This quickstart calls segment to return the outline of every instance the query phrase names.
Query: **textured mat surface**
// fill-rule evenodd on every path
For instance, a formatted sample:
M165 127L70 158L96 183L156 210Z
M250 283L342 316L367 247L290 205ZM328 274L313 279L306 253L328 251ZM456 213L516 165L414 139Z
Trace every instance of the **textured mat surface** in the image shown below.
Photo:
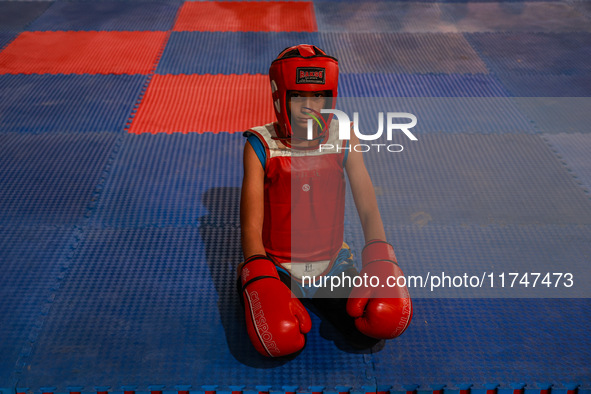
M45 1L32 1L28 2L10 1L0 1L0 32L6 31L19 32L25 29L28 25L45 12L52 3Z
M417 215L415 224L402 226L387 221L386 227L387 237L394 245L399 262L406 275L420 277L416 281L412 281L410 291L414 298L423 299L453 298L458 299L482 299L486 298L505 299L532 299L532 305L536 300L555 298L589 298L590 292L585 285L591 276L586 263L591 247L587 242L591 229L589 225L473 225L455 226L427 223ZM357 241L355 250L359 251L363 246ZM466 345L475 339L466 337ZM360 239L359 235L352 235L356 241ZM561 262L560 269L556 265L557 260ZM453 279L444 279L444 275ZM584 349L580 354L588 353Z
M554 150L569 170L575 181L581 185L588 193L591 192L591 164L588 157L591 147L591 134L567 134L545 135L544 138Z
M32 135L28 134L1 133L0 138L0 177L2 184L0 191L0 220L2 224L23 225L69 225L82 224L100 183L103 172L108 163L117 140L118 136L111 133L73 134L59 133Z
M60 73L93 74L147 74L154 68L159 51L163 47L166 37L166 32L126 32L122 31L112 32L80 31L74 32L55 31L57 32L23 32L0 53L0 74L56 74Z
M20 384L35 387L50 379L65 385L78 384L79 380L106 382L115 386L129 383L129 376L146 385L155 382L172 386L180 382L198 386L203 381L254 385L260 383L278 386L286 384L317 384L336 385L344 381L360 386L367 382L363 372L366 368L363 356L339 351L331 342L318 337L318 331L311 335L305 352L292 362L284 363L264 359L253 350L246 336L234 287L236 257L239 234L235 228L217 228L205 226L200 228L126 229L89 230L73 258L71 266L56 298L50 315L45 319L44 328L29 359L30 369L22 371Z
M514 97L588 97L591 90L591 76L589 73L572 75L522 75L514 73L504 73L498 77L511 93Z
M339 81L339 95L346 97L505 97L510 95L501 83L495 76L488 74L342 74Z
M382 97L356 97L352 98L340 97L338 101L338 106L351 120L355 120L355 113L358 113L358 129L362 134L374 135L378 132L380 115L383 123L381 140L376 141L383 143L388 142L389 134L396 135L403 135L401 128L388 125L402 125L411 123L408 115L394 116L395 113L411 114L417 118L416 124L408 131L414 135L437 134L455 134L459 133L480 134L533 134L537 130L531 119L524 115L519 104L514 98L492 97ZM522 100L525 105L535 109L543 108L543 104L555 114L565 106L558 106L552 102L539 102L530 100L526 101ZM573 121L565 121L564 124L573 127ZM371 151L366 147L359 147L360 151ZM565 113L573 113L579 111L569 110ZM580 120L587 119L584 113ZM376 147L373 151L380 152ZM375 141L362 141L368 143ZM486 95L486 90L481 93ZM577 110L582 107L578 105Z
M288 1L266 2L226 2L207 1L203 2L185 2L179 14L174 31L263 31L267 32L290 31L312 32L317 30L313 4L305 1L298 2Z
M41 133L46 132L122 132L145 83L147 77L138 75L0 75L0 127L2 131Z
M591 31L589 20L569 4L558 2L468 2L464 3L447 3L439 5L446 20L454 26L461 32L554 32L587 32Z
M270 88L267 75L155 75L150 84L140 104L130 128L131 133L216 132L222 131L239 132L254 126L269 123L274 117L272 106L268 99Z
M591 33L577 32L579 33L487 33L465 34L466 38L482 56L490 69L498 73L514 72L522 74L588 74L591 67L588 61L591 55Z
M474 275L495 272L495 289L483 287L474 289L459 287L451 290L410 288L413 298L413 322L404 335L373 356L374 373L379 384L409 384L419 382L425 375L433 382L445 380L445 376L454 376L456 386L462 382L473 382L475 389L482 389L486 383L500 384L505 389L512 383L524 380L538 383L555 380L560 376L571 376L573 381L588 382L591 353L576 343L587 344L589 340L584 327L591 317L585 311L589 306L589 298L579 299L551 298L560 296L552 281L551 287L530 281L528 288L522 283L506 281L502 292L499 288L501 279L496 274L514 272L536 272L544 267L564 272L572 268L582 270L574 276L574 288L578 288L578 294L588 294L585 283L590 275L585 263L591 251L588 241L591 227L574 225L476 225L450 226L418 221L411 225L386 224L386 237L393 243L399 264L407 276L419 275L425 278L427 272L440 276L444 273L450 276ZM345 238L356 255L363 246L363 235L358 226L354 223L346 229ZM537 291L538 299L523 299L530 294ZM547 360L560 360L561 366L553 366ZM560 346L548 348L547 341L557 342ZM572 329L565 327L566 322L574 322ZM556 269L556 261L562 261L561 269ZM495 298L486 298L493 293Z
M360 33L356 34L348 33L321 33L321 43L327 51L341 60L339 64L341 72L347 73L487 73L486 67L480 58L461 34L408 34L386 33Z
M584 15L588 18L591 18L591 5L589 2L585 1L570 1L569 4L578 12Z
M2 284L0 291L2 302L0 306L0 351L0 381L4 384L15 380L14 372L17 365L21 365L30 352L33 344L42 328L42 320L48 313L58 281L62 276L64 264L60 264L60 259L66 248L71 230L67 228L54 226L10 226L0 225L0 265L2 269Z
M385 1L358 2L315 1L315 7L319 32L390 32L423 33L433 32L442 33L457 32L457 27L447 19L441 8L440 4L432 2L398 2L394 5Z
M17 35L17 33L1 32L0 33L0 50L3 48L13 40Z
M540 97L534 98L521 98L515 99L516 104L522 113L535 125L536 129L544 133L552 134L565 133L591 133L591 113L587 110L591 104L591 98L587 97L552 97L550 98Z
M430 381L440 381L446 376L455 376L458 382L477 382L474 388L482 388L487 383L498 383L499 376L506 377L511 383L524 381L541 382L559 380L561 376L570 376L573 380L588 381L590 372L588 367L590 359L588 352L573 344L574 338L583 346L589 346L589 340L582 325L576 324L567 330L562 322L589 322L589 315L586 311L590 305L589 300L504 300L492 299L488 300L418 300L415 304L415 323L405 335L409 335L402 344L393 346L375 356L375 371L379 383L384 383L394 376L405 382L416 382L427 376ZM419 373L412 365L420 365L423 372ZM555 347L547 346L548 340L557 343ZM511 387L508 382L501 386L506 389ZM534 369L531 365L540 365Z
M113 1L87 2L55 2L45 13L29 26L27 30L34 31L70 31L74 30L99 31L119 30L124 31L147 31L151 30L160 31L170 30L173 26L178 9L183 2L179 0L167 1L134 2L124 3Z
M416 299L414 321L408 332L398 340L388 342L382 350L373 355L360 355L341 350L329 339L333 333L316 319L305 351L294 361L283 364L261 359L250 348L242 327L237 299L233 294L233 261L239 253L238 249L223 247L225 241L235 245L240 235L235 228L204 226L200 228L107 229L87 232L76 253L32 354L28 360L32 368L21 374L22 384L36 386L50 378L74 385L82 378L109 382L115 385L126 384L124 376L134 376L142 382L173 385L179 382L198 384L188 377L207 377L208 381L255 385L261 382L272 385L349 384L358 387L375 381L411 383L426 377L434 382L452 375L469 381L484 382L506 376L513 380L525 375L532 381L565 376L584 381L588 376L588 338L586 331L588 300L435 300ZM505 230L455 231L445 237L449 243L463 239L472 245L474 236L501 235ZM417 241L444 234L444 228L425 228L411 232ZM548 359L565 359L561 367L528 368L529 363L538 364ZM405 238L396 236L408 230L388 228L388 235L403 245ZM430 251L413 250L417 258L425 257ZM554 347L544 346L548 338L561 345ZM577 321L576 327L566 328L564 322ZM446 251L449 247L442 238L440 246ZM533 234L525 230L523 241ZM403 260L411 264L406 251ZM226 371L232 371L231 380Z
M133 394L122 386L137 385L138 394L154 391L148 385L165 385L164 394L177 394L179 384L192 384L191 394L210 394L202 385L217 385L222 394L231 394L233 385L245 387L245 394L284 393L286 384L300 387L297 392L347 392L335 386L352 386L352 394L379 392L398 394L430 394L440 384L451 394L472 383L472 394L487 394L485 387L501 385L496 394L514 394L512 383L527 383L525 394L541 394L538 388L553 384L553 394L574 394L563 387L582 383L578 394L591 394L590 292L591 230L589 107L590 10L588 2L558 1L299 1L295 2L195 1L0 1L0 295L0 393L38 393L75 391L67 386L83 386L82 393L96 393L98 384L117 394ZM414 320L405 335L367 353L351 350L334 328L315 315L305 351L292 361L263 360L250 346L234 285L236 265L241 261L239 209L244 129L266 123L274 118L267 75L270 62L284 48L298 43L315 43L340 59L340 95L353 97L347 109L359 110L362 120L375 120L376 110L417 113L417 141L411 142L397 130L391 143L404 145L403 153L369 151L364 158L372 176L387 235L407 276L446 274L500 282L505 273L506 287L413 288ZM349 192L346 210L345 238L357 257L364 243L360 221ZM574 287L563 276L557 287L532 285L532 272L572 273ZM510 271L528 275L528 288L521 278L510 286Z
M241 154L246 139L239 134L200 134L155 135L129 135L124 139L117 159L110 173L93 221L93 227L138 228L148 226L166 227L177 226L193 226L199 224L202 216L206 216L211 225L238 225L239 189L241 185L242 173Z
M536 224L540 223L563 224L591 224L591 205L588 197L540 137L523 135L478 135L459 134L455 135L426 135L413 142L407 140L403 142L404 152L366 155L365 159L378 193L378 200L384 221L399 223L413 223L413 216L420 215L429 223L456 225L469 224Z
M320 45L317 33L303 33L293 32L267 33L249 32L245 33L221 32L173 32L160 61L156 73L161 74L268 74L270 63L269 59L273 59L284 49L290 46L295 42L302 42Z

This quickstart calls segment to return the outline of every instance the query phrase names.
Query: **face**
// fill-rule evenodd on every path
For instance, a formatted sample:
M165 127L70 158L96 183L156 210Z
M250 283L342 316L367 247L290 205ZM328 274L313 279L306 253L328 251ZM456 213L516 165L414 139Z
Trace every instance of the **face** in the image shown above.
M308 119L313 119L309 108L320 113L321 108L326 108L325 106L327 102L327 93L323 91L308 92L304 91L289 91L287 95L287 100L288 110L290 115L292 131L297 134L306 133L307 129Z

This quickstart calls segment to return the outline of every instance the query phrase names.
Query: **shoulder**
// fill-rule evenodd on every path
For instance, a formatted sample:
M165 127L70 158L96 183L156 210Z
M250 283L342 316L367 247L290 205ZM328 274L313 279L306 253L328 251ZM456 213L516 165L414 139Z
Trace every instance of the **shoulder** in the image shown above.
M262 126L253 127L243 132L243 136L247 138L251 136L255 136L264 142L271 140L276 134L275 123L270 123Z
M263 169L265 169L269 154L269 145L273 143L272 137L274 128L273 123L262 126L254 127L243 132L243 136L247 138L244 149L245 159L247 154L256 157Z
M243 153L243 160L244 174L245 178L252 174L264 173L265 164L264 155L264 148L263 151L263 158L261 157L260 142L258 147L255 141L257 141L256 137L251 137L255 139L251 143L250 139L245 143Z

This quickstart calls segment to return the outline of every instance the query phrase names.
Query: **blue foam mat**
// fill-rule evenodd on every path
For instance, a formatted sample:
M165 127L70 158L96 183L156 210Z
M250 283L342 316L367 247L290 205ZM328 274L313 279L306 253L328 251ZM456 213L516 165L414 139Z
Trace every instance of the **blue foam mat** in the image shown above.
M586 323L589 300L415 300L415 320L404 336L387 344L385 348L373 355L357 355L340 351L330 340L330 329L322 335L321 323L316 317L306 350L297 360L284 364L262 359L254 354L245 335L233 284L235 263L240 260L238 244L239 232L235 227L216 227L205 224L199 228L133 229L87 230L74 254L47 316L43 316L44 328L35 342L32 353L23 360L32 367L17 371L21 384L39 388L50 379L66 386L94 380L114 385L128 384L125 376L135 376L140 382L173 385L179 382L199 384L206 375L208 383L229 384L227 370L240 384L254 385L263 381L276 387L283 384L347 384L358 387L376 380L383 384L401 384L425 380L485 381L492 379L505 384L524 375L536 382L543 378L569 379L585 382L589 358ZM549 249L572 249L572 236L580 234L580 227L522 227L474 227L461 230L436 226L387 226L388 236L396 245L400 263L408 272L414 261L435 261L445 257L453 267L465 268L470 261L456 245L467 242L475 246L474 237L489 241L471 252L494 259L495 237L517 240L530 249L537 243ZM54 255L47 255L45 270L56 270ZM37 272L18 270L18 274L30 281ZM541 332L561 346L545 346ZM37 305L31 292L23 294L29 306ZM561 369L543 360L561 359ZM589 243L580 238L578 248L588 248ZM548 251L540 250L536 252L554 259ZM547 367L529 369L528 363ZM41 238L52 246L55 241ZM198 377L197 383L186 377ZM563 240L571 238L569 247ZM519 249L525 256L530 251ZM20 238L25 231L15 233Z
M506 97L510 95L501 82L494 75L486 74L341 74L339 82L339 96L350 97Z
M45 12L47 8L51 6L52 2L44 1L25 1L21 2L17 1L0 1L0 31L5 31L18 32L23 30L38 17Z
M440 32L448 32L455 31L453 24L445 19L438 2L398 2L394 3L385 1L361 2L338 2L321 0L314 3L319 32Z
M18 35L15 33L10 33L0 32L0 51L7 45L14 40L14 38Z
M50 379L64 385L79 385L81 381L97 381L116 387L129 383L129 376L133 376L135 385L164 384L171 388L180 382L198 386L203 382L225 386L235 383L252 387L262 382L277 387L287 384L303 386L318 384L325 386L350 385L357 388L374 383L400 385L422 381L471 382L494 381L506 385L522 376L537 382L545 378L587 382L590 356L586 328L589 321L589 300L420 299L416 298L413 324L404 335L371 354L356 354L339 349L333 341L334 329L327 328L315 317L306 350L292 362L279 362L262 358L254 352L246 336L234 283L234 268L239 259L237 228L204 226L200 228L122 229L88 230L77 250L30 356L26 361L30 367L19 372L20 384L38 388ZM434 253L420 251L420 245L433 236L441 236L443 228L438 226L418 228L389 226L388 237L397 241L400 262L405 268L413 264L411 256L437 258ZM443 255L452 248L453 242L474 237L474 231L504 237L521 234L521 242L528 244L527 238L544 232L532 226L526 229L514 227L507 235L502 227L493 226L488 228L455 230L439 243ZM578 229L570 226L565 234L580 234ZM560 368L544 360L560 360ZM408 250L409 236L412 244L419 249ZM552 239L553 230L546 232L546 239ZM560 244L555 238L549 249ZM546 346L548 340L561 346ZM543 244L543 237L533 240ZM459 263L470 263L465 257Z
M48 384L65 393L69 386L84 386L84 393L96 392L94 385L110 385L113 392L122 393L122 385L136 385L141 394L152 384L162 384L173 394L177 384L192 384L198 394L203 384L216 384L224 391L232 384L245 386L246 394L255 394L257 385L269 384L275 393L290 383L305 391L311 386L352 386L356 392L374 391L377 385L392 386L393 394L402 394L419 386L418 394L428 394L438 383L447 384L451 394L464 382L475 384L473 394L483 394L486 383L501 384L500 394L513 394L512 382L527 382L526 394L539 394L540 382L552 382L555 394L566 394L565 383L582 383L581 394L591 388L590 299L450 299L416 298L413 324L403 336L371 354L360 354L343 347L335 330L315 316L305 351L291 363L262 359L249 344L233 284L236 264L241 261L239 218L242 138L239 134L127 135L124 130L148 76L0 75L0 265L2 274L0 328L0 393L7 394L27 385L35 393ZM475 117L482 98L506 99L509 125L518 125L513 135L494 125L505 113L481 117L466 127L461 118L444 120L445 106L434 108L439 130L433 121L415 144L397 137L406 150L393 156L366 154L366 162L374 180L388 236L406 273L424 274L429 268L466 272L490 270L577 269L576 283L586 288L591 241L588 157L588 121L569 122L569 130L547 126L544 105L524 106L519 97L588 97L589 33L521 34L529 25L508 27L503 34L432 34L445 27L460 32L470 3L489 3L516 12L532 1L390 1L314 1L320 33L226 33L172 32L157 73L268 73L269 62L280 50L297 42L316 43L341 60L341 95L467 98L466 117ZM176 3L68 0L54 2L0 1L0 49L24 29L170 30ZM364 239L351 198L347 203L345 238L359 255ZM588 2L567 4L589 18ZM440 16L428 12L447 8L442 3L456 3ZM356 8L370 19L356 19L349 11ZM477 28L498 28L494 20ZM415 10L425 11L410 25ZM164 12L148 16L153 8Z
M39 133L44 132L123 132L135 104L140 96L147 76L137 75L20 75L0 75L0 110L3 115L0 119L0 127L2 131Z
M50 226L44 227L26 227L0 222L0 265L2 269L2 285L0 289L0 296L2 300L0 304L0 352L0 381L4 385L16 379L13 374L18 363L23 361L31 349L31 345L42 328L43 317L47 315L54 291L57 285L64 266L60 261L65 252L72 229L65 227Z
M591 97L533 97L531 98L514 98L515 102L520 112L524 114L541 133L551 134L570 133L591 133L591 113L587 110L591 104Z
M363 373L366 367L363 355L340 352L333 343L318 337L319 324L317 318L306 349L295 361L279 362L262 357L255 352L247 337L235 288L235 268L239 260L239 231L235 228L203 227L199 228L123 229L89 230L73 256L71 268L63 282L28 361L29 366L21 371L19 384L37 388L49 380L65 386L94 381L114 387L129 383L130 376L139 384L164 384L170 387L181 383L192 384L196 387L204 383L241 384L245 385L266 384L277 386L288 384L304 385L311 384L335 385L345 381L357 386L367 383Z
M496 383L507 389L515 382L544 382L548 381L589 382L591 374L591 355L588 350L591 344L583 326L590 324L588 309L591 305L589 299L529 300L508 300L491 299L485 300L415 300L413 322L398 345L375 355L375 373L380 384L390 384L398 379L409 384L423 381L438 382L447 381L452 376L453 383L474 382L476 389L488 383Z
M459 32L510 32L514 33L531 32L587 32L591 31L588 19L574 7L572 3L566 2L467 2L465 3L452 3L440 4L441 18L445 20Z
M499 74L510 72L525 74L588 74L591 69L588 61L591 56L591 33L585 32L577 32L575 33L483 33L465 34L466 39L471 43L493 71Z
M32 31L71 31L82 30L107 31L111 30L130 31L164 31L172 29L178 9L182 5L182 0L170 1L164 1L152 0L137 2L102 1L96 2L56 2L40 17L26 29Z
M523 75L512 73L504 73L498 77L514 97L589 97L591 90L591 74L565 75Z
M269 69L270 63L282 50L297 43L306 43L319 45L318 33L282 32L278 33L256 32L173 32L165 49L156 71L157 74L267 74Z
M544 138L569 170L575 181L581 185L587 192L591 192L591 164L588 158L591 147L591 134L558 134L554 135L545 135Z
M591 5L589 2L585 1L573 1L569 3L577 10L577 11L583 15L584 15L589 19L591 19Z
M438 34L368 33L321 33L321 43L326 51L339 59L339 68L342 73L477 73L488 73L487 68L481 59L462 35L455 33Z
M28 134L4 133L0 135L0 177L2 184L0 191L0 223L7 225L52 225L81 224L85 222L88 211L96 194L104 171L108 164L119 135L110 133L72 134L57 133L36 135Z
M591 247L591 227L574 225L473 225L455 226L428 224L400 225L390 220L386 226L387 239L394 245L399 264L407 276L420 276L416 281L412 280L409 290L415 299L449 298L462 299L483 299L487 298L510 299L525 299L590 298L591 293L585 285L591 277L587 262ZM355 240L354 249L359 252L363 246L359 226L352 226L349 237ZM471 280L455 278L466 276ZM455 280L444 279L444 275ZM440 279L431 280L432 275ZM555 264L560 260L560 268ZM552 273L562 273L561 277Z
M591 352L586 327L591 316L588 312L590 297L573 299L561 298L553 284L549 287L538 282L534 288L531 274L529 288L517 282L513 285L506 280L503 291L491 292L485 287L472 289L461 286L452 291L434 287L433 291L409 287L413 302L413 320L407 331L389 347L374 355L375 375L379 384L442 382L448 386L468 382L479 388L487 382L507 387L516 382L529 382L528 387L547 381L588 383L590 379ZM591 250L591 227L572 225L478 225L448 226L420 223L409 225L387 223L385 227L387 239L394 245L398 262L407 277L419 275L425 278L428 271L441 277L443 272L449 276L478 275L484 271L495 274L497 288L501 286L498 274L514 272L524 273L546 270L563 273L583 268L574 277L574 286L587 293L586 286L590 273L586 266ZM361 227L357 224L346 227L345 239L358 256L364 244ZM537 296L532 296L535 290L541 290Z
M393 142L402 144L405 148L401 153L376 152L365 155L365 161L377 191L378 202L385 221L392 220L398 223L412 224L418 220L432 223L462 225L471 223L476 224L591 224L591 201L551 150L539 136L504 134L478 135L474 134L436 135L418 135L418 141L411 141L402 136Z
M475 2L482 3L480 2L489 3L497 3L499 0L438 0L437 3L458 3ZM431 0L396 0L391 3L396 3L419 2L417 3L426 2L430 3L434 1ZM344 3L350 3L352 2L357 3L361 0L329 0L335 4ZM559 2L563 0L529 0L526 2L547 2L545 1L554 2ZM381 3L386 0L362 0L363 2L368 3ZM514 2L522 4L523 0L505 0L502 2L514 3ZM200 1L196 0L194 1ZM252 1L258 1L254 0Z
M126 135L117 159L113 164L100 201L93 219L93 226L104 227L180 226L197 225L201 217L207 214L220 201L224 201L224 207L218 207L214 216L209 216L207 220L213 220L217 225L236 224L242 173L242 152L246 139L239 133L202 134L191 133L187 134Z
M411 114L416 117L416 124L408 131L414 135L443 134L535 134L537 130L531 120L522 112L522 108L517 104L513 98L495 97L358 97L349 98L340 97L337 101L337 108L345 113L350 120L354 120L356 112L358 120L356 124L360 133L367 135L375 135L379 130L380 112L383 125L380 140L363 142L373 142L386 143L388 136L388 114L396 113ZM391 124L410 124L409 115L391 118ZM393 128L389 134L395 135L403 133L399 128ZM358 150L368 150L367 146ZM572 126L568 120L565 124ZM556 109L550 106L555 113Z

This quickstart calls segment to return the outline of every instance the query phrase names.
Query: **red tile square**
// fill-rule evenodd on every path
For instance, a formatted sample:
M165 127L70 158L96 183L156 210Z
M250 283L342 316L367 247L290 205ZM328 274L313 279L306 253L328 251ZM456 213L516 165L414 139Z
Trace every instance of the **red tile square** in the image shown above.
M149 85L129 129L130 133L139 134L143 133L238 132L273 121L275 117L272 105L271 92L268 75L192 75L155 75Z
M179 14L174 31L218 31L241 32L253 31L264 32L317 32L316 19L312 2L281 1L277 2L210 2L185 2Z
M158 55L164 44L168 32L84 31L49 31L47 32L23 32L0 53L0 74L85 74L147 74L155 67Z

